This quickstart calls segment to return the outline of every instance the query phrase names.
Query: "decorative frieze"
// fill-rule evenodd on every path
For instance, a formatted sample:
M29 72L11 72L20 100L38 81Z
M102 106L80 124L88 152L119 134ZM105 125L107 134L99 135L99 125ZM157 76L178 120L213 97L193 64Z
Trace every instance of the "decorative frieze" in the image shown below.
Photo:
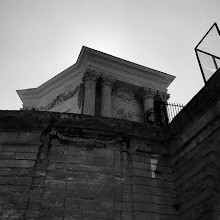
M113 89L112 96L116 98L122 99L124 101L134 102L138 102L138 100L135 94L132 90L120 87L121 88L115 89Z
M75 95L79 89L79 86L77 86L74 90L66 92L57 96L54 100L44 107L41 107L37 109L35 108L37 110L46 111L50 110L61 103L73 97L74 95L75 97Z

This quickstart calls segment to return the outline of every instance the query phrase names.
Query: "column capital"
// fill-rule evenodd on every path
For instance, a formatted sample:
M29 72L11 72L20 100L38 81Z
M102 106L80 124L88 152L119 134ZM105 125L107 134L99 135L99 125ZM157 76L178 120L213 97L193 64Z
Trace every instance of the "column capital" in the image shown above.
M158 94L161 100L161 101L166 102L168 102L166 101L170 98L170 94L169 94L165 92L159 92Z
M104 85L111 86L111 88L116 81L116 78L115 78L111 76L102 74L101 78L102 80L101 79L101 84Z
M100 78L101 74L96 71L97 70L87 68L84 73L83 78L83 82L90 81L95 81L95 82Z
M141 94L141 98L143 99L148 98L153 98L157 93L158 92L154 89L146 87L144 87L141 89L141 93L139 94Z

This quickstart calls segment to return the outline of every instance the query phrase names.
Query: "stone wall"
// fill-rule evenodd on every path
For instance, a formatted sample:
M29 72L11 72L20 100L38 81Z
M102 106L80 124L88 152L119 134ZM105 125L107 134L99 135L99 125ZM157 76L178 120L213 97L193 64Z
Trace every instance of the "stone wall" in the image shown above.
M164 138L160 128L123 120L62 113L30 111L0 111L0 219L55 219L59 220L68 219L80 220L131 219L141 220L146 219L160 219L169 220L176 219L177 212L174 206L176 203L172 180L172 175Z
M220 174L219 170L220 162L220 84L220 75L218 70L213 76L206 85L188 104L176 117L171 124L168 133L168 140L169 152L171 155L170 161L172 166L174 185L177 196L177 202L176 206L179 211L180 220L209 219L220 219L219 186Z

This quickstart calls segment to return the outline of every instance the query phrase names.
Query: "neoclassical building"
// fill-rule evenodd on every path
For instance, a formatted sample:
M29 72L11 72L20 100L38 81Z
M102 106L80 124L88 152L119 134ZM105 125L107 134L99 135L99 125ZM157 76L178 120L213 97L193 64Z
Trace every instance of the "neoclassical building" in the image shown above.
M36 88L30 89L16 90L23 103L23 109L33 109L43 111L64 112L116 118L121 118L133 121L143 122L145 112L153 108L154 104L154 99L156 95L165 103L169 97L167 93L167 88L175 77L150 68L146 67L106 54L87 47L83 47L76 63L53 78Z

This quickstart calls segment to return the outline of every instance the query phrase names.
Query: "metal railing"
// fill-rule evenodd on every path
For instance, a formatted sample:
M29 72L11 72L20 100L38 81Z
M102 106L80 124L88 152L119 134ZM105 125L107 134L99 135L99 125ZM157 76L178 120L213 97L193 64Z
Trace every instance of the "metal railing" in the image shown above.
M167 113L168 119L169 124L177 114L181 111L184 106L181 104L171 103L167 103L166 106Z

